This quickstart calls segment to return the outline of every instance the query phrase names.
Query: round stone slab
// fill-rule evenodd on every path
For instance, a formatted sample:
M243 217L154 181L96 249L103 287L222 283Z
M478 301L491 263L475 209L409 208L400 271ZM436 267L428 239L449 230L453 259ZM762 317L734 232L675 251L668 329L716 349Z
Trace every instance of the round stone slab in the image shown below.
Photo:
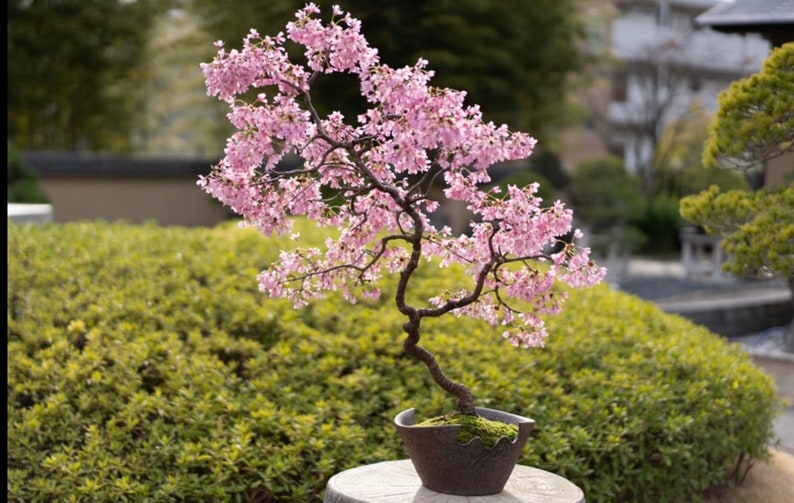
M426 503L585 503L583 491L576 485L564 478L549 472L535 468L521 465L516 466L503 491L497 494L488 496L456 496L439 493L423 487L410 460L388 461L354 468L334 475L327 484L324 503L396 503L401 502Z

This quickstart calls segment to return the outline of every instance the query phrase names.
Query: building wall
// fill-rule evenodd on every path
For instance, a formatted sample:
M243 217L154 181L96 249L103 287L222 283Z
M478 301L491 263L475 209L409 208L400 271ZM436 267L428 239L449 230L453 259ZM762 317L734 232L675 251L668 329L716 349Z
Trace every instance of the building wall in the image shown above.
M161 225L196 226L211 226L223 221L230 216L229 212L196 185L196 178L114 177L63 177L41 176L40 184L51 200L54 222L66 222L82 220L128 221L132 223L141 223L152 220Z
M163 225L196 226L211 226L229 218L232 214L196 185L200 176L208 174L217 159L189 156L117 154L110 153L26 151L21 154L26 162L37 172L40 185L49 197L53 208L53 220L60 223L81 220L127 221L134 223L153 221Z
M665 113L656 135L661 135L665 125L685 115L692 104L697 103L709 112L716 112L718 95L734 81L758 71L769 52L769 43L760 36L725 34L706 28L695 28L694 18L715 4L717 0L590 0L587 8L588 32L597 35L589 37L605 47L590 43L588 49L595 56L601 56L602 66L591 70L592 84L574 98L592 114L584 126L561 133L563 162L569 168L586 159L611 153L621 156L630 171L635 172L651 155L650 141L638 132L648 113L658 106ZM663 73L656 79L657 91L650 91L647 73L657 68L664 72L667 65L677 73L666 79Z
M709 112L716 112L719 93L729 87L732 82L758 71L769 52L769 44L759 36L728 35L708 29L695 29L693 19L713 2L669 1L667 2L667 23L660 13L663 2L625 2L621 16L612 24L612 51L614 56L627 63L626 101L611 101L609 111L609 119L612 126L611 141L623 145L627 169L636 171L638 166L649 161L651 150L648 140L635 133L638 125L643 123L645 114L657 107L663 116L657 131L659 136L666 125L684 116L691 105L696 102ZM651 76L655 69L659 73L655 81L659 88L653 89Z

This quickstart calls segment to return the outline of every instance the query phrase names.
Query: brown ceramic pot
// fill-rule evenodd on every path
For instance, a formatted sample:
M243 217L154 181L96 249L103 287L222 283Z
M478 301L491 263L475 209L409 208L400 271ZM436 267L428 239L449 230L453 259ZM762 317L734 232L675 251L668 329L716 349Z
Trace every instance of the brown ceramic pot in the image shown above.
M488 419L517 425L519 430L517 439L511 441L504 436L491 448L486 448L480 438L475 438L467 444L460 444L456 438L460 425L434 426L416 426L414 409L405 410L395 417L395 423L423 486L439 493L464 496L475 496L496 494L502 491L509 478L534 425L534 420L504 412L485 408L477 408L477 413Z

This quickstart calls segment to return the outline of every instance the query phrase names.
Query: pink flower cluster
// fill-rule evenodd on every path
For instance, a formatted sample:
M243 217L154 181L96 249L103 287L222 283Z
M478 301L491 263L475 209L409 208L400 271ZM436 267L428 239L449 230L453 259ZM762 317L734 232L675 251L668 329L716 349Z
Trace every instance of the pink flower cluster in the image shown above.
M452 312L504 326L504 335L514 346L540 346L547 333L540 315L558 312L566 295L553 289L557 278L576 288L598 284L606 272L589 260L589 250L559 240L572 230L572 212L558 202L545 209L536 195L537 185L509 187L506 195L481 189L490 179L487 169L495 163L528 157L536 144L532 137L483 120L479 107L464 104L465 93L430 86L432 75L423 59L412 66L395 69L381 63L360 30L360 22L336 6L327 25L316 17L320 10L311 3L296 13L296 21L287 24L286 33L263 38L253 29L244 40L242 49L227 52L219 41L215 61L202 65L208 92L230 105L229 119L237 130L228 140L222 161L198 184L264 234L291 232L291 216L304 215L320 226L339 228L338 238L327 240L323 249L298 249L282 252L278 260L258 276L260 289L272 296L290 298L298 308L330 291L339 291L353 303L360 295L377 297L376 283L385 274L404 273L416 257L438 260L439 265L462 264L474 280L468 287L430 299L425 313L434 315ZM348 73L357 77L369 107L352 122L337 112L320 117L308 93L315 79L331 73ZM428 216L439 204L427 198L427 183L444 181L446 197L464 202L476 216L469 235L453 236L448 229L434 229ZM290 62L285 46L290 41L305 47L306 66ZM289 171L278 166L289 153L302 159L302 167ZM323 192L324 187L345 198L343 204L330 204ZM253 90L259 93L254 100L242 100Z

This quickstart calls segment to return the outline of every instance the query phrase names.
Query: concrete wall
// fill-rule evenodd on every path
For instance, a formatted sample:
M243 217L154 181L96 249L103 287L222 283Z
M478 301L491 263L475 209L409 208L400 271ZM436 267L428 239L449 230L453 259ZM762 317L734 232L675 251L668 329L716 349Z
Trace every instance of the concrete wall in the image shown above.
M706 295L696 294L692 296L658 302L659 307L666 312L680 315L697 324L705 326L714 332L729 337L734 337L762 331L770 328L789 325L794 315L792 304L791 292L784 283L776 283L771 285L760 285L754 288L746 286L727 293L712 292Z
M212 226L228 218L231 214L196 185L197 178L191 177L156 178L94 177L67 178L42 176L39 183L50 198L53 209L53 222L67 222L79 220L105 220L109 221L126 220L137 224L151 219L162 225L197 226Z
M212 226L230 217L232 213L196 186L200 176L208 174L217 160L191 156L165 156L80 152L25 151L23 155L26 161L38 174L40 186L49 197L53 210L53 222L85 220L128 221L134 223L154 221L161 225L198 226Z

